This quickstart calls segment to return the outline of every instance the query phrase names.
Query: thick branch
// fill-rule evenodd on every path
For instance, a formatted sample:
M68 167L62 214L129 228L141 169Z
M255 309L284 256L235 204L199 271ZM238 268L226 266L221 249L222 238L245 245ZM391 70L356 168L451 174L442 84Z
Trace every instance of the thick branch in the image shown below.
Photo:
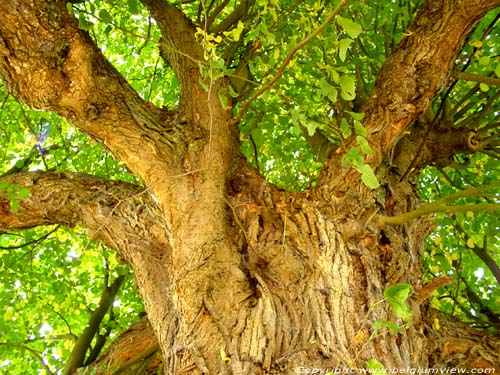
M256 0L246 0L237 5L231 13L216 26L211 31L216 34L225 31L229 29L239 21L247 15L250 9L254 4Z
M0 13L4 16L0 25L0 75L7 89L21 101L33 108L54 112L64 117L70 122L103 144L148 184L150 179L150 169L163 169L177 172L176 155L182 153L183 136L173 127L165 128L163 122L175 123L172 117L162 117L161 111L143 100L105 58L86 32L79 29L75 18L68 13L64 1L50 1L46 0L28 1L7 0L0 2ZM143 162L147 158L151 168L146 170Z
M157 23L162 35L161 46L162 56L173 69L176 74L179 83L181 95L181 102L185 102L192 98L193 82L197 85L199 73L198 62L204 62L202 46L195 39L195 27L184 13L166 1L160 0L141 0Z
M498 0L475 2L460 0L429 0L424 3L400 45L389 57L380 71L372 94L366 105L365 125L369 133L369 139L375 151L371 158L378 158L391 149L410 124L423 114L431 101L447 82L457 55L463 46L467 37L475 25L487 11L500 4Z
M475 2L452 0L429 0L424 3L398 48L392 53L384 64L379 74L372 94L366 105L366 114L364 124L369 133L369 139L375 151L371 158L380 158L395 145L394 144L412 122L422 115L431 101L447 82L457 55L471 30L486 12L500 4L499 0L491 1Z
M318 130L311 136L308 131L308 130L301 126L300 126L303 135L306 141L313 151L318 161L325 161L330 153L335 147L326 136L325 136Z
M363 108L365 115L363 124L368 132L367 139L373 151L367 158L368 163L375 169L391 156L395 146L413 123L424 114L432 100L447 83L457 56L474 27L487 12L500 4L500 0L479 1L465 0L426 0L422 6L397 49L389 56L378 74L374 88L370 97ZM341 168L342 155L354 144L348 142L338 152L332 153L319 180L319 186L333 187L339 191L348 191L345 181L352 181L346 176L357 173L354 168Z
M96 177L63 173L46 173L32 172L10 175L0 179L0 183L7 181L9 186L26 187L30 189L30 195L18 201L19 209L17 213L11 209L10 200L5 191L0 194L0 230L19 230L42 225L59 224L70 226L80 225L86 228L92 237L103 241L110 247L116 250L128 261L135 251L142 251L158 249L167 243L164 230L162 226L163 222L148 193L140 187L119 181L102 180Z
M95 363L91 364L88 368L89 372L95 371L97 375L106 374L109 368L116 369L117 373L121 370L124 374L128 370L135 369L147 358L151 358L148 368L151 370L160 367L162 360L159 349L158 341L148 321L146 316L139 321L135 323L126 331L119 336L109 347ZM172 351L179 350L179 348L173 348Z

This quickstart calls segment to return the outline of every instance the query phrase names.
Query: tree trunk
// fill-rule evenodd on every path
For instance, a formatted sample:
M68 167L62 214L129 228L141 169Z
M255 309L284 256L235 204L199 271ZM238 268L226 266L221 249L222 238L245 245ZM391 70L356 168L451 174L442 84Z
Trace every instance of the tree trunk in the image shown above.
M107 184L84 176L63 175L39 177L32 174L6 177L12 182L31 187L31 195L22 201L18 213L11 212L7 198L0 200L2 228L12 229L49 223L80 224L87 227L92 235L115 249L133 268L138 289L163 356L164 374L290 374L311 368L366 368L366 360L375 359L387 367L429 367L432 342L440 332L427 330L422 308L424 300L410 299L413 316L400 333L388 329L376 330L375 321L404 326L383 300L386 287L406 282L419 292L421 286L420 261L423 239L429 228L426 218L396 226L385 226L380 217L409 211L419 204L414 187L406 178L399 182L388 172L382 188L373 192L363 185L355 169L341 169L339 154L331 155L318 189L299 194L281 191L261 178L240 156L238 134L230 112L220 104L217 92L229 83L222 79L209 83L208 93L202 87L196 61L203 53L194 36L194 26L174 7L158 0L143 1L162 31L164 56L176 72L181 86L181 105L177 111L161 110L142 100L106 60L66 10L64 2L5 0L0 5L5 20L0 27L0 72L10 91L32 107L56 112L97 139L144 181L147 190L139 190L118 182ZM377 146L370 162L374 168L381 167L402 134L426 109L429 102L446 82L450 67L471 28L495 1L426 1L410 35L397 52L387 61L366 110L370 143Z

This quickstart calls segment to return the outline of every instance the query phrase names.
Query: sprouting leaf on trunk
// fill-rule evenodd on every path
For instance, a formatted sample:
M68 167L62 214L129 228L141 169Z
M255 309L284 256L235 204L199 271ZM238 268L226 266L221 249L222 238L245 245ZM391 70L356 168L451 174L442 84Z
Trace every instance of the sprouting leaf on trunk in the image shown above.
M391 307L395 315L401 318L406 322L410 319L413 313L406 301L412 292L412 286L409 284L396 284L385 289L384 293L384 297Z

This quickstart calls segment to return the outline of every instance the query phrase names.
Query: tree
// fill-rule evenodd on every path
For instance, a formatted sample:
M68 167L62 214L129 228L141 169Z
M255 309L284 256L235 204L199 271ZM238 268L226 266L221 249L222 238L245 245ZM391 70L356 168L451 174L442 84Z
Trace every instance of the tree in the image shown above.
M311 368L488 367L498 366L499 293L490 283L498 274L497 218L489 213L498 209L498 102L499 65L493 63L498 54L497 15L488 12L500 4L498 0L447 0L414 2L342 1L173 1L149 0L118 2L91 1L5 0L0 3L0 72L6 92L2 108L12 108L18 121L6 116L4 158L9 158L31 134L34 143L23 156L8 163L0 180L0 222L5 248L14 249L16 231L48 226L63 238L69 228L83 228L92 240L90 255L97 259L101 242L131 269L151 328L142 320L96 361L109 333L101 325L128 273L106 254L102 294L93 307L86 328L78 334L62 374L71 374L83 366L104 374L107 365L127 367L118 361L131 341L143 360L160 347L163 373L258 374L306 372ZM485 262L489 287L474 289L472 274L480 266L462 272L471 256L463 250L446 264L437 251L455 240L464 243ZM475 324L478 331L446 314L440 315L428 305L432 291L455 281L455 289L441 289L443 303L434 304ZM443 213L436 228L458 230L458 240L434 234L424 255L424 240L431 230L430 214ZM47 373L52 370L45 359L25 342L15 344L38 360ZM119 162L98 163L102 153L97 142ZM25 237L37 243L50 237L31 239L39 233L34 229ZM8 252L2 263L9 266L17 261ZM438 174L445 182L439 191L434 188ZM32 256L31 263L41 264L39 256ZM422 263L428 267L424 285ZM92 141L82 140L76 128ZM421 202L419 192L432 202ZM62 321L67 316L54 307ZM12 319L12 307L3 316ZM18 130L29 127L28 137Z

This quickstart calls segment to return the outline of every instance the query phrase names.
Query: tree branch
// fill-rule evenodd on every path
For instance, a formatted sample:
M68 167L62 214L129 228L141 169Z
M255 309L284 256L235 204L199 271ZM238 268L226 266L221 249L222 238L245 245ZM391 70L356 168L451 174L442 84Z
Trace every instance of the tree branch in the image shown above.
M457 54L461 50L470 31L487 11L500 4L498 0L493 1L471 2L463 0L428 0L423 5L398 48L388 57L379 74L372 94L365 107L366 111L364 125L368 131L368 139L375 151L370 157L373 163L380 162L384 154L390 150L409 125L424 113L432 99L447 82Z
M203 50L201 46L197 41L195 37L195 27L182 11L166 1L160 0L140 0L148 10L160 29L162 36L160 48L162 52L162 56L173 69L179 83L182 103L192 99L193 83L198 84L196 77L200 76L198 63L205 61L203 55Z
M325 161L330 153L336 146L324 135L317 129L312 136L309 134L308 130L301 125L299 125L303 135L307 143L313 151L318 161L323 162Z
M434 340L428 340L428 346L427 351L431 354L429 360L429 366L436 368L473 368L477 370L478 368L494 370L494 374L499 371L500 355L500 342L498 334L485 331L480 331L448 314L429 309L425 321L430 322L426 327L427 336L437 338ZM493 357L488 354L493 352Z
M396 216L379 216L377 221L383 224L396 225L403 224L418 217L441 212L456 212L479 211L500 211L500 203L496 204L493 203L489 204L476 204L454 205L439 204L431 203L423 206L418 209Z
M246 0L234 7L234 10L223 20L213 28L212 32L216 34L225 31L229 29L246 15L255 2L255 0Z
M147 183L151 178L150 169L162 169L179 173L175 155L182 153L184 137L177 128L174 116L166 116L157 108L143 100L105 58L85 31L78 29L77 20L69 14L64 1L53 1L43 0L32 2L24 1L22 8L16 0L0 1L0 12L5 18L0 24L0 75L8 91L32 108L55 112L105 146L132 171ZM146 159L155 166L146 170L143 162Z
M225 7L226 7L229 2L229 0L221 0L223 1L219 4L217 6L213 11L211 9L215 2L216 1L212 1L209 5L208 8L201 6L199 8L200 13L202 11L206 13L204 18L205 20L205 24L207 28L211 28L212 25L215 20L220 14Z
M482 249L474 243L474 246L470 247L468 242L470 237L464 229L457 223L455 223L454 226L457 231L458 231L468 245L472 252L481 259L491 272L497 281L500 286L500 268L496 261L492 258L488 252L487 245L486 236L484 236L484 243Z
M69 359L63 371L63 375L72 375L76 369L82 367L84 363L85 356L95 335L99 332L100 323L101 323L111 306L120 287L125 279L125 276L119 275L111 285L104 285L100 301L97 308L90 316L88 324L78 339L74 346Z
M500 182L469 189L455 193L430 203L424 204L418 209L395 216L377 216L376 221L382 225L386 224L395 225L401 224L422 216L440 212L456 212L479 211L500 211L500 203L471 204L455 205L447 204L450 202L459 198L467 198L480 196L485 194L486 191L500 188Z
M34 350L30 348L27 345L10 343L4 343L0 342L0 346L12 347L28 351L45 369L49 375L50 375L54 374L44 361L42 357Z
M150 368L155 368L159 367L162 361L159 351L158 341L145 315L141 320L135 323L118 337L99 358L96 362L92 363L88 368L88 372L96 371L97 374L105 373L107 369L111 368L116 369L114 373L118 374L125 370L135 368L137 364L141 364L146 359L157 353L154 363L150 363ZM171 352L175 352L179 348L173 347ZM129 345L132 341L135 345Z
M500 0L479 1L459 0L426 0L419 10L413 22L405 33L402 42L388 57L379 72L371 95L362 109L365 113L363 125L367 131L367 140L373 152L366 157L366 161L375 171L393 156L392 152L406 133L410 125L423 116L432 100L447 83L457 56L475 25L487 12L500 4ZM352 182L351 175L359 175L355 168L342 168L342 158L355 142L354 137L335 152L332 152L318 181L318 186L324 186L342 193L347 191L346 181Z
M0 192L0 230L20 230L42 225L60 224L72 227L76 225L84 226L93 238L101 240L108 246L118 251L123 258L129 262L135 251L143 251L168 246L161 216L149 194L141 187L119 181L103 180L92 176L63 173L51 173L31 172L15 174L0 178L0 182L12 187L28 188L31 194L18 201L19 207L17 212L13 211L6 191Z
M470 81L492 85L500 86L500 79L498 78L486 76L478 74L464 72L454 71L451 75L456 79L461 80L465 80Z

